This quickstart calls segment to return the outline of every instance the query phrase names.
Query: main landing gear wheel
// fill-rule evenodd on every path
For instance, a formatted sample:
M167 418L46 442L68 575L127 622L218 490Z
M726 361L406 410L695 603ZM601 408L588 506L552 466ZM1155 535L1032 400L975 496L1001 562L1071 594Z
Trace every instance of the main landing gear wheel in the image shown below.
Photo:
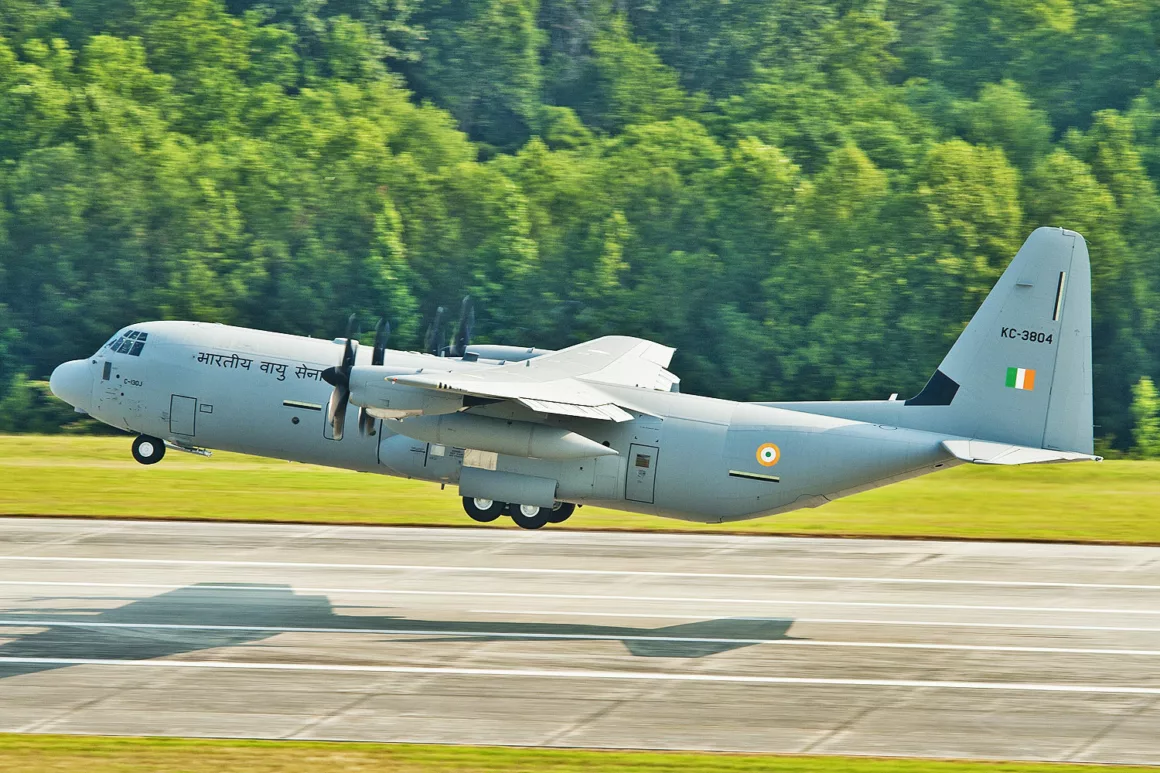
M510 504L508 508L508 512L514 523L521 528L533 530L542 528L549 523L550 509L531 505Z
M165 446L162 440L150 436L140 435L132 443L132 455L137 462L146 465L154 464L162 460L165 454Z
M572 503L561 502L557 502L553 508L548 513L548 522L554 524L562 523L572 516L575 510L576 505Z
M463 506L469 517L478 522L487 523L494 521L503 514L506 504L487 499L463 497Z

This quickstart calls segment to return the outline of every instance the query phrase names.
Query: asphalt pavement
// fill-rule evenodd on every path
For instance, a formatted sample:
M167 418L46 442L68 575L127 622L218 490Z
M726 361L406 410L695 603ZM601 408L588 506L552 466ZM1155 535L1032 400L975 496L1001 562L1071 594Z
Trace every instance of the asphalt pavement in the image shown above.
M1160 548L899 540L857 540L663 534L307 526L0 518L0 731L312 739L1143 763L1160 764Z

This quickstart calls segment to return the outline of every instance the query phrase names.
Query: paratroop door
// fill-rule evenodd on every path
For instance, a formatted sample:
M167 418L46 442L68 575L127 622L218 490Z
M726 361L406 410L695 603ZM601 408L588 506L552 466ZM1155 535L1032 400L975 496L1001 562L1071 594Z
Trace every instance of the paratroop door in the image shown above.
M635 444L631 444L629 449L625 496L626 500L652 504L654 500L655 473L659 452L657 447Z
M170 420L170 433L193 437L195 432L197 405L197 399L192 397L177 395L171 395Z

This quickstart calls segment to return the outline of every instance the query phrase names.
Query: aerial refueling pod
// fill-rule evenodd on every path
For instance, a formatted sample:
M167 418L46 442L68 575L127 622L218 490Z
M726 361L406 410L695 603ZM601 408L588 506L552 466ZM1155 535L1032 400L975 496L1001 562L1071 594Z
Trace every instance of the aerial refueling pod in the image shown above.
M401 420L390 426L391 430L412 438L438 444L515 456L545 459L572 459L616 455L617 451L577 433L562 428L521 421L513 421L465 413L455 413L447 415L418 416Z
M557 480L508 472L469 467L463 467L459 480L459 492L462 497L489 499L493 501L551 508L556 504Z
M394 383L384 376L382 367L355 366L351 371L349 378L350 400L357 405L364 406L370 415L382 419L398 419L412 416L449 414L463 409L462 395L437 391Z

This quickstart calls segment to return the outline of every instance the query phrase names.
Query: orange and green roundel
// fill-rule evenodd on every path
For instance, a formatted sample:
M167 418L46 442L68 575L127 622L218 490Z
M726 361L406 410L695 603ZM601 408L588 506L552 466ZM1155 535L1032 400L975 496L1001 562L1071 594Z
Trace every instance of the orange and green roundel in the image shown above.
M1027 369L1023 368L1009 367L1006 374L1006 387L1030 391L1034 390L1036 371L1033 369Z
M756 458L760 465L767 467L772 467L780 460L780 451L777 445L770 443L766 443L757 448Z

